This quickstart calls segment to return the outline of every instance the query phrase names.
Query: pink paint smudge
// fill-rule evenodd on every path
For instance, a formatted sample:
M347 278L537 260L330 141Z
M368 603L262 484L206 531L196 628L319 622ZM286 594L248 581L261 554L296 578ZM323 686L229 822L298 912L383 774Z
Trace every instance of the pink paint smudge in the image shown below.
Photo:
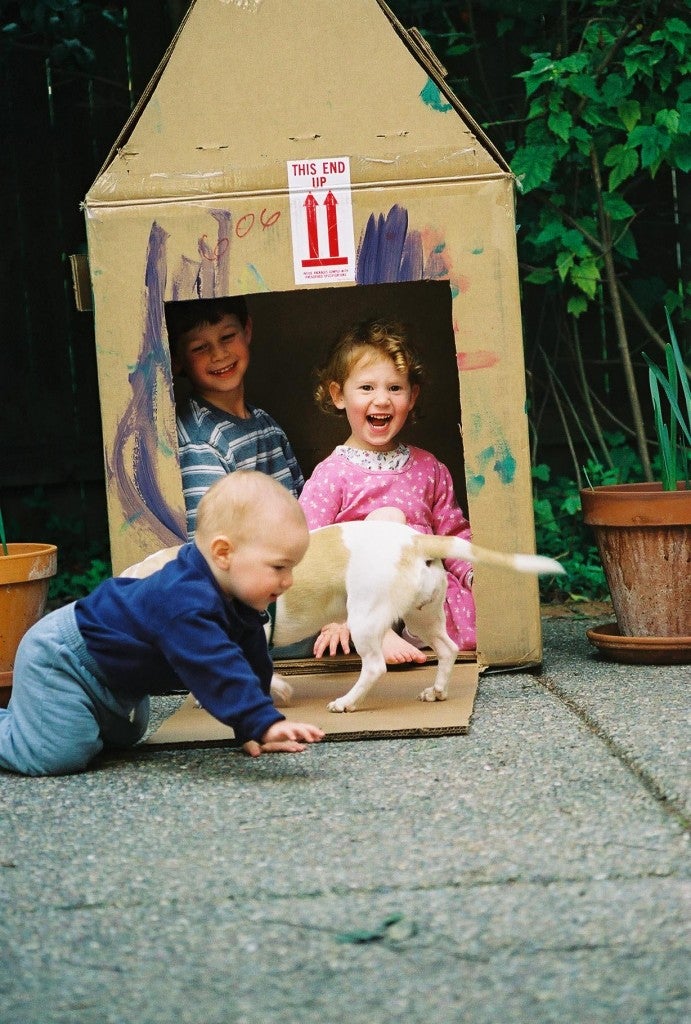
M458 352L456 358L459 371L464 371L490 368L499 362L499 356L496 352L485 350L480 350L473 352Z

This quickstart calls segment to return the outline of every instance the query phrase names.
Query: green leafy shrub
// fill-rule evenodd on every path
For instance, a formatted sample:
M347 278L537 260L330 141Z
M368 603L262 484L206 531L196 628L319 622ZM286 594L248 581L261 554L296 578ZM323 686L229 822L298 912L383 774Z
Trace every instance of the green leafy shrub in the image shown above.
M535 519L537 549L539 553L558 559L567 571L564 577L545 577L540 579L541 598L546 601L589 599L601 599L607 596L607 586L596 546L588 528L583 524L578 484L564 475L552 478L550 467L544 463L533 468L534 494L533 503ZM590 464L595 477L606 476L600 473L601 467Z
M579 482L564 474L553 475L549 465L539 464L533 468L533 504L535 520L537 549L540 553L559 559L566 571L566 576L540 579L541 595L544 601L583 600L608 600L608 587L592 532L582 519ZM613 466L607 467L591 457L582 468L583 476L589 485L596 486L624 483L640 477L640 465L636 452L619 431L606 435Z
M668 313L666 313L671 340L665 347L666 374L644 354L649 370L649 380L655 427L658 441L663 490L676 491L678 481L684 480L687 488L691 487L689 464L689 452L691 448L691 390L677 339ZM680 401L680 389L685 399L685 414L682 409ZM668 406L663 405L662 393L667 400Z
M643 480L653 477L641 392L645 390L637 338L641 329L663 349L664 342L641 308L643 290L635 287L647 243L644 210L646 192L641 185L665 173L672 205L677 209L677 178L691 170L691 25L681 16L683 5L652 0L646 4L617 0L593 0L561 6L565 13L563 42L548 52L531 52L530 67L515 76L525 81L527 108L523 134L510 163L526 198L521 202L523 281L553 295L561 309L573 365L578 367L589 429L600 430L596 402L607 407L613 379L624 383ZM682 280L680 259L676 260L677 281L669 279L662 302L681 319L688 316L689 282ZM606 368L599 385L589 369L593 365ZM600 327L603 340L598 353L592 346ZM591 315L581 332L577 322L587 311ZM599 309L600 325L592 314Z
M88 561L84 560L82 564L73 564L61 570L51 581L49 589L49 602L54 605L65 604L87 595L104 580L112 575L111 562L100 557L91 557Z

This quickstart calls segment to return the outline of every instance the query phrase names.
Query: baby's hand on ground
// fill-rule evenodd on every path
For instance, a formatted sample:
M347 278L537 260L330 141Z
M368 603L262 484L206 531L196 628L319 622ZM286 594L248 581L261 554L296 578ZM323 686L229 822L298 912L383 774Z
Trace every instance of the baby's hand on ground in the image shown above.
M310 724L293 722L284 720L273 723L265 732L259 741L251 740L243 744L243 751L250 756L257 757L264 753L274 753L279 752L290 753L303 752L306 744L319 741L324 738L324 732L319 728Z
M330 623L322 627L320 634L316 639L313 649L314 656L319 659L323 654L327 652L332 656L336 654L340 645L345 654L350 654L350 634L347 623Z

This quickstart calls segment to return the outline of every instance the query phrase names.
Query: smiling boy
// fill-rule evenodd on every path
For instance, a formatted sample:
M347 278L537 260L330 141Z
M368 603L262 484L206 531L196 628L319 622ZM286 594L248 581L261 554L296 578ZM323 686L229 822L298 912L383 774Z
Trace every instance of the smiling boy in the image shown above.
M304 483L303 476L287 437L276 421L263 410L246 402L244 380L249 365L252 336L252 321L243 295L223 298L166 303L165 311L174 373L186 377L192 392L178 410L177 427L180 463L189 537L194 537L198 504L206 490L218 479L238 469L256 470L273 477L297 497Z

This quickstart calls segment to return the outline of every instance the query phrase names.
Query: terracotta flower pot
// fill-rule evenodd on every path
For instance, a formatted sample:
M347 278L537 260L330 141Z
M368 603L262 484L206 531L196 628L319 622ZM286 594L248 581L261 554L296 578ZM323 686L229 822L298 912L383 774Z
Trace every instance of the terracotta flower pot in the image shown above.
M691 490L684 489L681 483L674 492L663 491L660 483L645 483L594 487L580 492L585 523L593 529L611 595L620 635L631 637L681 637L687 640L691 631Z
M57 549L55 545L38 543L11 543L7 545L9 555L4 555L0 547L0 706L6 706L9 699L15 655L21 639L26 631L44 614L50 578L57 572Z

